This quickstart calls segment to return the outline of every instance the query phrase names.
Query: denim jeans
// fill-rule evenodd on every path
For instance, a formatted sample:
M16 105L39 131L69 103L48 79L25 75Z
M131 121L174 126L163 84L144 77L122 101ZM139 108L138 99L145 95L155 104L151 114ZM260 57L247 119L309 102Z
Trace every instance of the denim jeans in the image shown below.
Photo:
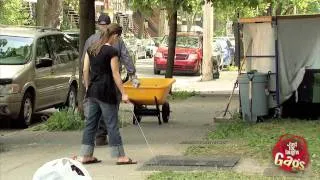
M108 131L107 128L106 123L102 120L100 120L98 127L97 133L96 134L96 138L104 138L108 135ZM117 96L118 100L117 107L119 111L120 102L122 97L121 98L121 94L117 88ZM102 119L102 115L101 118Z
M82 156L89 156L93 155L94 149L94 143L95 137L100 119L104 121L107 127L108 132L109 136L109 144L111 148L111 156L116 157L125 156L123 147L122 140L119 130L118 123L118 104L109 104L98 100L94 98L86 98L84 104L84 112L86 119L86 125L83 133L82 144L80 154Z

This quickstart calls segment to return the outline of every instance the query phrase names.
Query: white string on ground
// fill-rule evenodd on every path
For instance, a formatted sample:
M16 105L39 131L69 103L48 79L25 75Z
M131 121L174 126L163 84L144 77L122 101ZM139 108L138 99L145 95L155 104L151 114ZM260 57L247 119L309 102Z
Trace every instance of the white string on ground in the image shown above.
M131 108L131 111L133 115L134 119L135 117L135 122L137 123L142 135L143 135L144 138L149 150L154 158L156 162L157 165L158 163L157 158L154 153L145 135L141 127L139 122L138 121L136 116L133 110Z

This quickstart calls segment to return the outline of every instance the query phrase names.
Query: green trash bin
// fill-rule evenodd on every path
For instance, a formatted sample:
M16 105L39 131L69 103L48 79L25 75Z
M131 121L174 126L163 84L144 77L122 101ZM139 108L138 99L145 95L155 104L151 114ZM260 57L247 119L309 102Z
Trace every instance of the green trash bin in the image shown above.
M316 73L314 76L314 80L313 93L313 103L320 103L320 73Z
M266 93L266 89L268 81L268 74L254 72L252 73L248 73L239 75L238 78L239 87L240 91L241 107L243 119L250 122L257 122L258 118L262 117L263 116L268 115L268 97ZM250 100L250 95L251 93L252 100ZM250 87L250 81L251 80L252 84Z

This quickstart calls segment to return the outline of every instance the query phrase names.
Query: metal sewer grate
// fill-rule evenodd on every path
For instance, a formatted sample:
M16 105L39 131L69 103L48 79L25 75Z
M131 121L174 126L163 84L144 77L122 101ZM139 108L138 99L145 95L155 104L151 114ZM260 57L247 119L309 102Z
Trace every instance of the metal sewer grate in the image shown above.
M157 156L144 163L145 166L193 166L197 167L201 166L206 167L214 167L221 168L234 167L240 159L240 157L214 157L210 158L206 157L196 157L176 156Z

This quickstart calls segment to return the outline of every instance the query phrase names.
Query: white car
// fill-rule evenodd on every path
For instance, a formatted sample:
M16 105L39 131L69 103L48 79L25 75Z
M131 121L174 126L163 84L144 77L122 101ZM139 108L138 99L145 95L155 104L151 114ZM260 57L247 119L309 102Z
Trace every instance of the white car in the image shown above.
M150 58L152 58L155 54L158 48L155 43L152 39L144 39L143 41L144 47L145 45L146 55Z
M137 39L136 45L137 55L138 59L143 58L141 59L145 59L147 56L145 45L144 46L143 40L139 39Z
M134 55L134 59L138 59L142 57L145 58L146 58L146 51L144 46L143 45L141 40L137 38L133 37L129 37L127 38L123 38L124 41L129 51L131 51L131 55L132 54Z

